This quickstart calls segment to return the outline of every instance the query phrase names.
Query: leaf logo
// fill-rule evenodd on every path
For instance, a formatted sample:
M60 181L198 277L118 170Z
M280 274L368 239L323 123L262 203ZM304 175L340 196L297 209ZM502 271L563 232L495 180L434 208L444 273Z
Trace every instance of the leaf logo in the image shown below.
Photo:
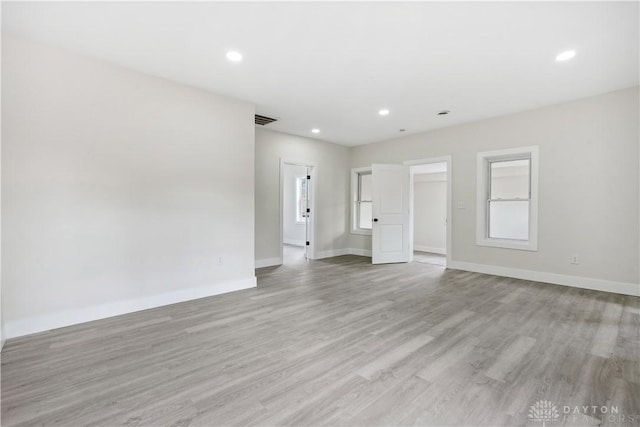
M544 400L539 400L534 404L530 406L528 415L529 419L535 421L542 422L542 427L546 427L546 422L550 422L555 421L559 419L560 415L556 407L552 402Z

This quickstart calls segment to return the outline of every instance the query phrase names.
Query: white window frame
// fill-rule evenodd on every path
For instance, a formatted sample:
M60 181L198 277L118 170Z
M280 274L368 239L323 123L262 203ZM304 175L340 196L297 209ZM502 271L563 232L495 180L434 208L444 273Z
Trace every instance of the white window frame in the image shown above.
M372 235L372 230L358 227L359 207L360 202L359 197L359 179L360 175L372 174L372 167L362 167L360 168L355 168L351 170L351 186L352 190L351 201L351 234Z
M524 147L484 152L477 153L477 194L476 217L476 245L530 251L538 251L538 188L539 166L539 146L528 146ZM489 237L489 219L490 163L496 161L503 161L525 159L530 159L530 182L529 215L529 240L500 239Z

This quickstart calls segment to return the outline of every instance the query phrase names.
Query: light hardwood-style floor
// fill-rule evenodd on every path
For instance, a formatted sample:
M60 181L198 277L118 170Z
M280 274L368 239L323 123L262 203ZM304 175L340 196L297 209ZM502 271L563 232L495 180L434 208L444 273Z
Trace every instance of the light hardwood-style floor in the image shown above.
M452 270L424 263L371 266L367 257L345 256L258 270L258 288L178 304L9 340L2 354L2 425L162 425L166 426L253 425L542 425L542 418L530 418L530 406L543 399L555 405L559 417L545 425L638 425L640 421L640 302L637 298Z

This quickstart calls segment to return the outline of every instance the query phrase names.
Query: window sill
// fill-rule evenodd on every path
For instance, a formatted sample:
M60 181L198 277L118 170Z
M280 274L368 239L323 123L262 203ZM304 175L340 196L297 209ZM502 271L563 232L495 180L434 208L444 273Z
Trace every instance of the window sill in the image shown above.
M511 249L529 251L537 251L537 243L530 241L517 241L501 239L480 239L476 241L476 245L483 246L500 248L507 249Z

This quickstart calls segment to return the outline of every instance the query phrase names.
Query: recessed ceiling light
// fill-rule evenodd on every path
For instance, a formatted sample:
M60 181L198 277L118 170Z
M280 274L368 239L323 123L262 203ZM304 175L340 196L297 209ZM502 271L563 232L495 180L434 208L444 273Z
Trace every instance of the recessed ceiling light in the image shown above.
M382 116L385 116L389 114L391 112L387 109L382 109L378 111L378 114Z
M313 128L311 132L315 134L321 133L320 132L320 130L316 128Z
M234 62L238 62L242 60L242 54L236 51L230 51L228 52L227 52L226 56L228 60Z
M570 50L563 52L558 55L557 54L556 60L559 61L564 61L568 60L572 58L576 55L576 52L573 50Z

